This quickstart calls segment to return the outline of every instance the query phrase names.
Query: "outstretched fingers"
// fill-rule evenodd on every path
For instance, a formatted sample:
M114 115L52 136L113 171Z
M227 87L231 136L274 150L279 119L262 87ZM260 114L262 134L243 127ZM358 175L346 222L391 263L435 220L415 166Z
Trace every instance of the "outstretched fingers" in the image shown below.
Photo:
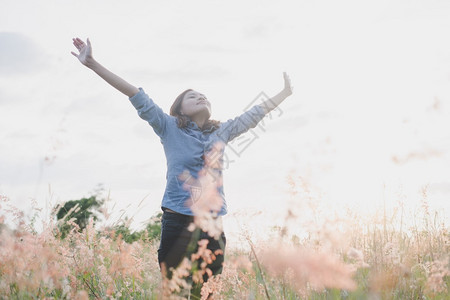
M81 50L85 45L85 44L81 39L77 38L73 38L73 43L78 50Z
M73 40L73 43L75 47L79 50L80 50L80 46L78 42L78 40L77 42L74 38Z

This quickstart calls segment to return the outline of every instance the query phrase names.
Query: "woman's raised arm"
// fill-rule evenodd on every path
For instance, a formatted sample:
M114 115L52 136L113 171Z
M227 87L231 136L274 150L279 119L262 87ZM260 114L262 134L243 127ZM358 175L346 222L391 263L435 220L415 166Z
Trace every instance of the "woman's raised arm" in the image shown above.
M74 46L78 49L79 53L71 52L74 56L78 58L81 63L96 73L108 83L115 88L121 92L129 97L133 96L139 92L139 89L118 76L107 69L99 63L93 58L91 44L88 37L87 44L78 38L73 38L73 42Z
M293 87L291 85L290 79L286 72L283 73L284 82L284 86L283 90L276 95L271 98L264 101L263 103L259 104L263 109L266 115L268 113L275 108L283 101L289 96L292 95L293 91Z

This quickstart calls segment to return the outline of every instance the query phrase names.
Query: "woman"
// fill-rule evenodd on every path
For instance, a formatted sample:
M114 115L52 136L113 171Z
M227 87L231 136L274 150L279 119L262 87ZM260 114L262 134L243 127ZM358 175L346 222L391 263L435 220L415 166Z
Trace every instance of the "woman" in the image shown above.
M251 128L255 127L262 118L292 93L289 77L284 72L284 89L274 97L259 105L254 105L250 110L235 118L222 123L210 119L211 113L211 105L207 98L199 92L190 89L183 92L177 97L170 110L170 115L167 114L149 98L142 88L137 88L111 72L96 61L92 55L92 47L88 38L86 44L80 38L74 38L73 43L80 53L71 52L82 64L92 70L112 86L127 96L137 111L140 117L148 122L159 137L163 145L167 161L167 183L161 207L163 211L161 240L158 252L158 258L161 269L170 278L172 268L176 268L182 261L184 257L192 258L191 254L197 251L200 239L209 241L201 244L209 249L213 259L208 261L207 266L208 272L202 272L204 281L208 280L209 275L221 274L226 240L223 230L216 236L205 230L187 228L194 220L194 216L200 213L200 203L215 203L215 207L208 205L206 210L214 212L212 220L220 221L220 217L227 213L227 209L222 186L220 181L221 175L220 163L215 163L218 159L211 159L211 153L217 152L222 153L223 149L220 144L224 145ZM205 168L209 175L214 173L213 180L217 185L215 189L216 194L207 193L201 183L200 174L205 175ZM204 264L197 263L198 268L201 264L205 271Z

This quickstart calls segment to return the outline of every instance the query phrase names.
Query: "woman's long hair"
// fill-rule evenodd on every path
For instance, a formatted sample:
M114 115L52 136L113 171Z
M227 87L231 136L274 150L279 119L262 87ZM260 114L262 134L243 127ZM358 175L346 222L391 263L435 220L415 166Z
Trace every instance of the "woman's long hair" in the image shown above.
M177 126L180 128L185 128L190 120L188 116L181 114L181 105L183 100L186 93L190 91L194 91L191 89L187 89L178 96L175 100L170 109L170 115L173 116L177 117ZM213 131L220 127L220 121L212 120L208 119L204 124L201 130L210 129L211 127L212 131Z

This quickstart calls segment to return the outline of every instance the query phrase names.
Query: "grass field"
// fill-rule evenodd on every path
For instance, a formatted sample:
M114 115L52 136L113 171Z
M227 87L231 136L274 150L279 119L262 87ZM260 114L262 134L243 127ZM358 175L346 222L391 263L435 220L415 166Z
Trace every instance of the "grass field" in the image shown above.
M350 211L344 216L324 220L306 225L290 210L286 212L285 225L274 227L266 239L254 240L251 230L243 230L241 240L247 246L240 249L227 248L223 274L205 283L202 292L213 292L214 299L449 299L450 270L449 266L450 240L447 226L444 219L436 212L430 211L426 203L426 190L421 212L413 216L405 215L400 208L390 213L384 211L374 213L373 218L363 218ZM58 238L58 224L50 219L39 234L33 228L33 224L24 223L24 212L8 208L14 216L17 228L9 231L5 225L1 233L0 246L0 299L153 299L176 298L188 284L184 279L185 272L190 266L189 260L184 263L170 282L162 282L157 260L158 241L141 239L130 244L120 238L113 238L115 233L106 227L96 229L92 221L81 233L71 219L63 221L74 224L73 229L65 239ZM298 225L305 226L307 234L303 236L295 235L291 229ZM204 258L214 258L212 253L200 249L198 254ZM9 199L2 197L0 203L2 211L6 209ZM0 223L4 223L6 217L0 215ZM408 218L411 222L403 222Z

